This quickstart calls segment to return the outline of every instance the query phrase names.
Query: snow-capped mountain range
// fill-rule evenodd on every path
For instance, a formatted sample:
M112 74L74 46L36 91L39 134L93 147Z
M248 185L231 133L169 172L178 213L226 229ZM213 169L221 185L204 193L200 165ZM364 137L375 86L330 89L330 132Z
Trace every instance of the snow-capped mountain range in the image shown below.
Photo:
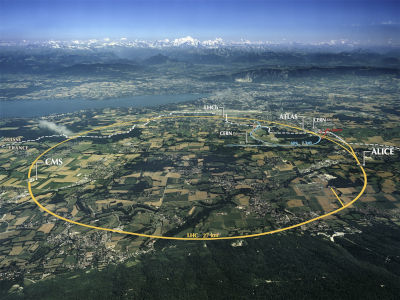
M323 46L330 47L334 46L349 47L356 47L360 45L356 42L351 42L347 40L334 40L312 44L290 43L279 43L268 41L251 41L243 39L239 41L226 41L221 38L216 38L212 40L200 40L189 36L180 38L156 40L130 40L126 38L112 39L108 38L100 39L76 40L68 40L28 41L24 40L18 41L0 41L0 46L16 46L47 47L55 49L84 49L88 50L92 49L124 47L135 48L153 48L157 49L166 48L201 48L210 49L224 47L244 47L259 48L279 46Z
M17 45L26 46L46 46L52 48L86 49L110 47L123 47L146 48L182 47L199 47L214 48L226 45L227 43L220 38L217 38L213 40L207 40L201 41L190 36L180 38L156 40L138 40L140 39L130 40L126 38L114 39L107 38L101 39L77 40L69 40L71 41L61 40L35 41L28 41L24 40L20 41L1 41L0 46L19 46Z

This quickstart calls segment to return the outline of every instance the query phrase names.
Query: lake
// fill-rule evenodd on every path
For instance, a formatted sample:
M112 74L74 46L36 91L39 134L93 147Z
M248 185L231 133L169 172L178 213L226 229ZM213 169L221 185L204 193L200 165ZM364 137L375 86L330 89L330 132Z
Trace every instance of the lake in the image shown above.
M39 117L54 114L70 113L82 110L125 107L148 107L172 103L176 103L195 100L205 96L202 94L182 94L178 95L148 95L134 96L127 98L100 100L71 99L59 100L26 100L4 101L0 101L0 114L1 118L21 117Z

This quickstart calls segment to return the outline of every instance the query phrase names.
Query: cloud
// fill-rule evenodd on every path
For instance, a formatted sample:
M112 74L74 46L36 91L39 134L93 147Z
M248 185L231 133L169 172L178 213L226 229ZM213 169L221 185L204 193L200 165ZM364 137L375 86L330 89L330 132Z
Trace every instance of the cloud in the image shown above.
M62 125L57 125L56 123L45 120L40 120L39 123L39 127L42 128L47 129L53 132L64 135L69 136L73 134L73 132L69 130L66 126Z
M385 21L381 22L381 25L398 25L398 23L391 21L393 20L387 20L389 21Z

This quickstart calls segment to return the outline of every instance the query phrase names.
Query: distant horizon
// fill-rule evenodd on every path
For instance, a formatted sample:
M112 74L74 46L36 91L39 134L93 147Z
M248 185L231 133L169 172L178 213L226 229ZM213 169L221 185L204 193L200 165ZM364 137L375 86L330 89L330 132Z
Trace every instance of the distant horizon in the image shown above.
M73 40L105 39L152 40L172 39L191 36L200 40L212 40L218 37L228 41L248 40L252 42L260 41L281 44L299 43L304 44L326 43L332 41L343 41L365 45L400 45L400 2L391 0L264 0L135 0L130 1L84 0L0 0L0 32L1 40L24 40L35 41L58 40L62 41Z
M0 38L0 42L6 42L23 44L36 43L47 43L56 42L73 44L77 44L94 43L92 44L101 43L108 44L119 43L148 42L156 43L158 42L171 43L175 41L182 40L189 38L200 43L201 44L205 42L218 42L218 41L227 45L232 44L267 45L311 45L309 46L317 45L330 45L334 46L345 45L370 46L389 46L400 47L400 41L397 43L379 44L367 43L363 43L363 41L353 41L345 39L329 40L323 40L310 42L290 41L284 40L280 41L266 40L251 40L243 38L235 39L226 39L219 37L201 39L194 36L189 35L185 36L181 36L160 38L147 38L143 37L139 38L115 37L116 38L105 37L69 38L59 39L53 38L49 39L41 38L43 39L35 38L28 39L16 38Z
M377 48L388 49L400 49L400 43L377 44L365 43L358 41L341 40L319 41L307 43L308 42L286 41L250 40L245 39L233 40L228 40L217 37L212 39L200 39L190 36L182 37L168 37L160 39L132 38L111 38L107 37L103 38L69 39L0 39L0 47L5 46L23 46L36 45L47 46L56 48L61 45L67 46L70 48L79 48L79 46L105 47L109 46L142 47L148 46L149 47L182 47L180 46L194 47L198 46L211 48L215 47L244 46L272 47L277 48L282 47L295 49L297 47L329 47L333 49L337 49L352 48L353 50L362 49L368 50Z

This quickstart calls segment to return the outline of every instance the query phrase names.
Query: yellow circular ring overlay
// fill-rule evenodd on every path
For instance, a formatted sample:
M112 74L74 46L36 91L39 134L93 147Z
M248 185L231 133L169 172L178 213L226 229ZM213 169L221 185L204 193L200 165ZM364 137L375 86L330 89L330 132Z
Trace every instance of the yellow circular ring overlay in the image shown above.
M51 211L45 207L37 200L33 194L30 180L32 170L39 159L53 149L67 142L89 133L110 127L128 125L134 123L164 119L197 118L222 119L222 116L181 116L166 116L153 118L141 119L137 120L111 124L80 133L57 144L51 147L39 155L31 164L28 173L28 189L31 196L36 205L46 212L61 220L88 228L136 236L151 238L174 240L219 240L240 239L268 235L299 227L337 213L350 206L360 198L364 192L367 186L367 176L363 167L360 163L352 147L347 142L340 143L340 141L326 136L323 137L317 133L291 125L270 121L260 120L251 118L229 117L230 120L239 120L264 123L277 125L305 132L326 139L339 146L349 153L355 160L362 172L364 181L364 185L358 195L352 200L344 204L333 190L333 192L343 206L330 212L294 225L265 232L238 236L216 237L172 237L144 234L108 228L95 226L78 222L61 216Z

